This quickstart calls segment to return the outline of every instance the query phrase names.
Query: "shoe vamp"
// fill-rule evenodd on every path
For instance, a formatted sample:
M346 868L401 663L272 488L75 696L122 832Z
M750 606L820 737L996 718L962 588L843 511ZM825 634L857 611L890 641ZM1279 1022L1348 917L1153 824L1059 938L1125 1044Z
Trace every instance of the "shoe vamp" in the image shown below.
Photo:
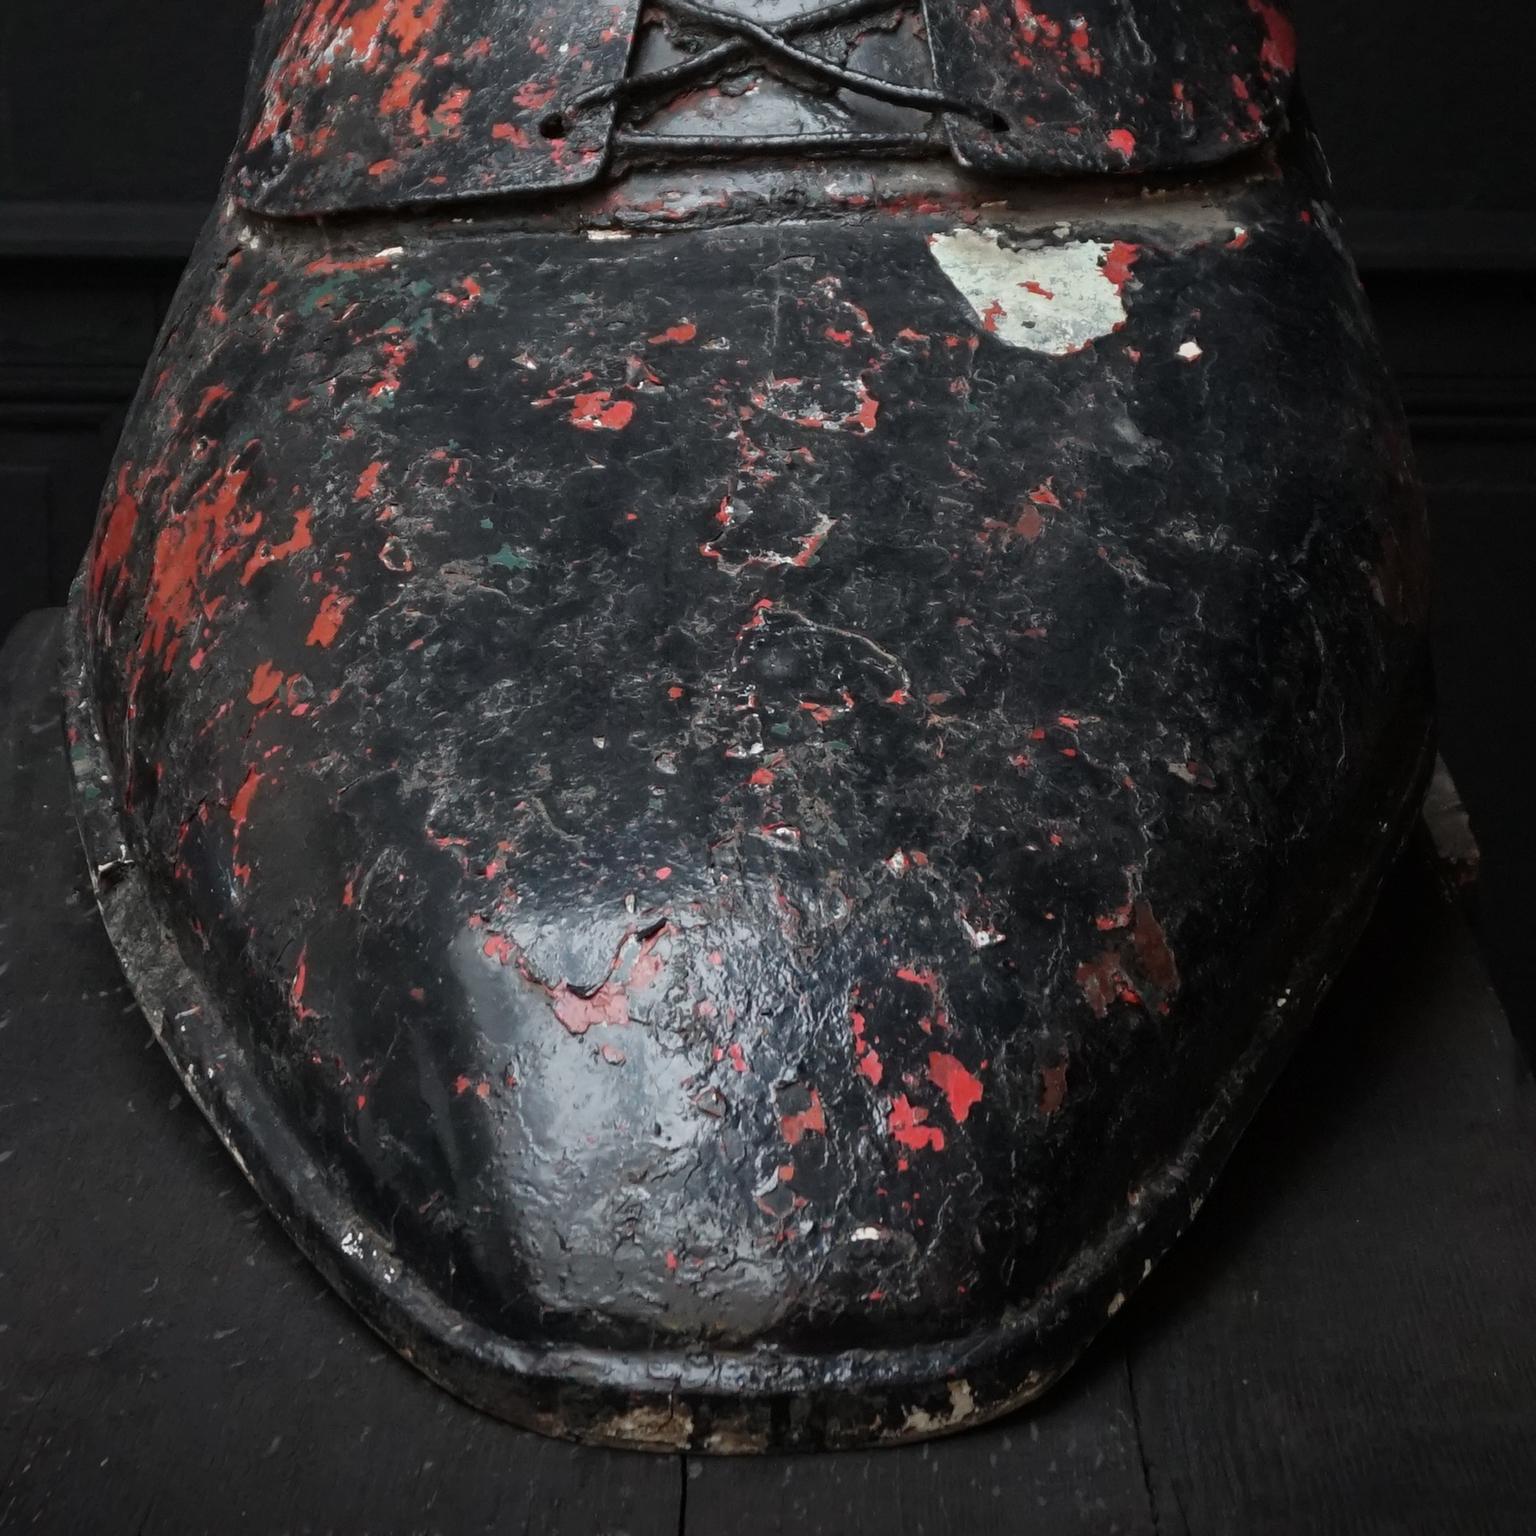
M140 406L92 570L99 702L137 843L187 955L284 1111L418 1270L483 1321L550 1337L858 1338L861 1328L947 1333L1035 1294L1180 1146L1273 1001L1278 930L1373 771L1412 643L1419 605L1397 548L1402 455L1344 260L1281 199L1269 225L1155 237L1136 226L1024 229L891 216L630 235L444 228L405 247L313 246L292 232L251 243L190 279L165 373ZM1325 898L1286 930L1292 947L1328 921Z

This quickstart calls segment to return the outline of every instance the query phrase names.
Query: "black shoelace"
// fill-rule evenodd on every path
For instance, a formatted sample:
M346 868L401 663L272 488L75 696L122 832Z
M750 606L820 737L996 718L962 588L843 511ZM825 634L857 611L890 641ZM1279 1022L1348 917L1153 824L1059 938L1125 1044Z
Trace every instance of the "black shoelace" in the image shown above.
M971 117L996 132L1006 131L1008 124L994 109L925 87L904 85L843 66L791 40L798 35L891 8L892 0L834 0L769 27L700 0L655 0L676 18L698 22L728 35L721 42L659 70L596 86L574 97L569 104L573 111L614 101L621 106L682 85L759 52L772 67L774 60L797 68L816 79L875 100L931 114L956 113ZM891 153L935 150L941 147L928 132L857 132L793 133L751 136L658 134L619 128L614 133L618 148L648 154L739 154L790 150L798 153L847 151Z

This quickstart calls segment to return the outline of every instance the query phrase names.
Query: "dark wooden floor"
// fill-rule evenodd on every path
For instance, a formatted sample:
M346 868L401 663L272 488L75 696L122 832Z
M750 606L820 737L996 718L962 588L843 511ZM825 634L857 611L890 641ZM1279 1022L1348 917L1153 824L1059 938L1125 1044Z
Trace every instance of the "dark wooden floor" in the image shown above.
M518 1433L458 1405L387 1352L331 1295L276 1229L192 1108L138 1016L93 913L69 819L53 676L57 615L28 618L0 653L0 1529L56 1532L447 1532L845 1536L1296 1533L1536 1532L1536 1092L1457 914L1441 895L1422 849L1392 879L1367 940L1189 1236L1060 1390L1026 1415L937 1444L869 1454L711 1461L588 1451Z

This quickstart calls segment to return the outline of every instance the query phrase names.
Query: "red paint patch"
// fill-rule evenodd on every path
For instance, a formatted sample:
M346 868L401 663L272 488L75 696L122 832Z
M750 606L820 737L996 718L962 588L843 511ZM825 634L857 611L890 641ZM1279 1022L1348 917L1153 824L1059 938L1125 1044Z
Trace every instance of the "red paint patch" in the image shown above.
M240 580L242 585L248 585L260 569L272 563L283 560L296 553L312 547L313 539L311 530L312 508L306 507L298 510L294 517L294 530L289 538L276 544L262 542L248 559L242 571Z
M1037 541L1044 531L1045 524L1043 516L1033 507L1024 509L1014 526L1013 531L1029 543Z
M1041 1069L1041 1091L1039 1099L1039 1107L1042 1114L1050 1116L1058 1112L1065 1100L1067 1089L1067 1063L1064 1061L1057 1065Z
M1080 964L1075 971L1075 981L1096 1018L1105 1019L1109 1007L1119 992L1123 979L1118 952L1114 950L1104 950L1092 960Z
M140 655L162 655L168 670L176 648L167 644L185 630L198 603L200 578L206 570L217 570L237 553L231 546L232 521L249 472L220 469L182 516L164 523L156 540L154 560L145 601L146 623L140 645ZM244 529L237 527L232 530L236 539Z
M855 1044L856 1068L873 1085L878 1086L883 1079L883 1067L879 1055L866 1039L867 1018L857 1007L850 1008L850 1021Z
M1289 18L1274 5L1261 0L1248 0L1249 9L1263 21L1266 33L1266 39L1261 52L1261 60L1269 68L1289 74L1295 71L1297 55L1295 27Z
M1161 925L1146 900L1136 900L1127 944L1123 938L1119 947L1104 949L1092 960L1079 965L1074 975L1080 990L1097 1018L1104 1018L1114 1000L1140 1005L1144 995L1163 1012L1180 988L1180 979L1175 959Z
M138 502L127 490L129 468L126 464L119 473L116 498L109 513L92 558L90 578L90 587L93 598L99 596L108 573L118 569L129 552L139 512Z
M940 979L935 971L918 971L910 967L903 967L896 971L897 979L921 987L929 993L933 1008L932 1018L925 1016L918 1021L925 1030L936 1024L940 1029L948 1029L948 1015L941 1002Z
M303 998L307 983L307 944L302 948L297 964L295 974L290 987L290 1005L295 1016L301 1023L318 1017L314 1010L304 1005Z
M684 321L669 327L659 334L648 338L651 344L656 345L669 343L680 344L694 340L697 334L697 326L691 322Z
M276 694L284 679L284 674L265 660L256 667L248 694L249 703L260 705L271 700Z
M964 1123L970 1111L983 1097L982 1083L955 1057L943 1052L931 1052L928 1058L929 1075L932 1082L946 1097L951 1112L957 1123Z
M626 401L613 401L609 391L594 391L575 394L569 418L572 424L583 430L623 430L629 425L634 413L633 403Z
M665 926L639 944L627 968L623 969L625 957L636 943L633 936L627 938L615 963L615 972L594 991L584 993L575 991L565 981L549 989L556 1018L572 1034L580 1036L596 1025L621 1026L630 1022L629 1003L631 995L649 989L660 976L664 965L662 956L654 952L666 930Z
M322 257L308 263L305 269L308 274L320 276L376 270L390 266L390 258L386 256L369 257L345 260L339 260L333 257Z
M551 102L556 92L556 87L552 84L545 84L535 81L529 81L518 88L514 98L518 105L530 111L537 110Z
M1141 255L1141 248L1136 244L1123 241L1115 241L1102 260L1102 270L1105 278L1121 292L1131 275L1131 269Z
M857 387L859 406L855 412L844 418L843 426L848 427L857 427L867 433L875 430L879 408L879 401L872 396L861 379Z
M944 1148L945 1138L941 1129L927 1125L928 1111L912 1105L905 1095L898 1095L892 1100L887 1119L887 1127L892 1137L900 1144L914 1150L930 1149L941 1152Z
M410 111L415 101L416 92L423 83L423 77L418 71L403 65L394 75L380 98L379 109L382 115L394 115Z
M782 1116L780 1121L782 1133L790 1146L797 1146L806 1133L825 1134L826 1126L824 1113L818 1092L813 1088L810 1092L810 1107L803 1111Z
M1126 128L1118 128L1111 131L1106 137L1106 142L1110 148L1128 160L1134 155L1136 148L1136 140L1134 134Z
M1176 961L1168 944L1164 930L1147 901L1138 901L1135 906L1132 940L1139 971L1141 984L1167 997L1177 992L1180 982Z
M211 409L221 401L232 397L232 391L224 385L214 385L204 391L194 416L197 421L202 421Z
M241 834L248 819L252 800L259 784L264 776L253 767L248 770L246 777L230 803L229 812L236 839Z
M306 637L306 644L327 648L334 642L353 599L331 589L323 598L318 612Z
M386 465L383 461L373 461L360 474L354 494L354 500L366 500L376 494L381 474Z

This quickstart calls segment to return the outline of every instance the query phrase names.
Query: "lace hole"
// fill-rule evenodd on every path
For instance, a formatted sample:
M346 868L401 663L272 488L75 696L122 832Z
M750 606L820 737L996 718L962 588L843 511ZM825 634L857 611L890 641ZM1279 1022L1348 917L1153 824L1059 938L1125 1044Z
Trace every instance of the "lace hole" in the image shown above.
M567 137L568 127L565 117L557 112L546 116L539 122L539 132L545 138L551 140L562 140Z

